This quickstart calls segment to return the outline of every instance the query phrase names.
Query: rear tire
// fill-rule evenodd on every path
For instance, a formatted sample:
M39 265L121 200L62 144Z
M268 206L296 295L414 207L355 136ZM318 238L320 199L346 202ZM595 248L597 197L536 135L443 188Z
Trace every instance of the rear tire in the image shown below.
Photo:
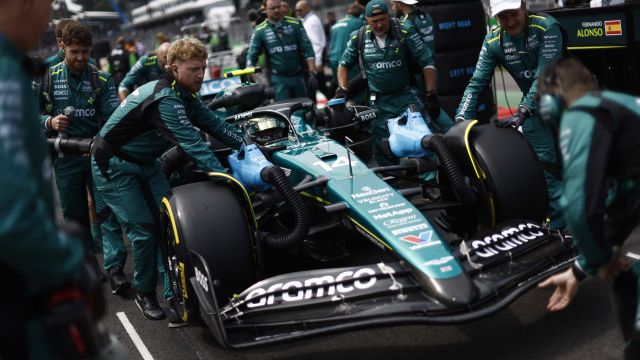
M243 207L241 201L230 186L221 182L207 181L177 187L163 200L162 211L165 227L164 235L167 248L166 262L168 261L170 278L176 298L177 311L184 321L193 322L199 318L199 304L189 279L195 275L190 253L192 251L202 256L206 262L210 272L209 276L214 286L218 306L224 306L234 294L241 292L256 281L257 266L255 260L253 234L249 225L252 220Z

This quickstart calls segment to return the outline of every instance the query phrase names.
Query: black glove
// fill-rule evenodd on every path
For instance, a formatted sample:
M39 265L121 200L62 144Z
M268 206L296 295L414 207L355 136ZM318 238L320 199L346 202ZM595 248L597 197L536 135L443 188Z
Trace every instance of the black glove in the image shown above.
M310 94L315 94L315 93L318 88L318 83L317 79L316 74L315 72L310 72L308 73L307 82L307 87Z
M438 118L440 114L440 107L438 99L435 93L433 92L427 92L425 98L425 104L427 113L431 119L431 121L435 122Z
M341 87L337 87L336 91L335 92L334 99L342 98L346 99L347 97L347 89Z
M526 119L532 116L531 112L525 105L520 105L518 109L518 113L514 116L509 119L495 122L496 126L505 128L506 127L512 126L517 129L522 126Z

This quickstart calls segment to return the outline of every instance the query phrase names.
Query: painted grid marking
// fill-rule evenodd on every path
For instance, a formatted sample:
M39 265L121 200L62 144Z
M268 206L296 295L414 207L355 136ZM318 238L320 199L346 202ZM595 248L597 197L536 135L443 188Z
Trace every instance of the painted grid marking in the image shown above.
M135 329L132 325L124 312L118 312L116 314L123 326L127 332L144 360L154 360L154 359L141 339Z

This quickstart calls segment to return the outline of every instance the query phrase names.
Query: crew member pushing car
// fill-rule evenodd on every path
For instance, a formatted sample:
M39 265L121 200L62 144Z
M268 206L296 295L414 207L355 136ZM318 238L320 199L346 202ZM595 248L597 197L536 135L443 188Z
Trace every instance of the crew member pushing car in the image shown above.
M382 153L381 139L388 138L387 120L401 115L413 103L421 113L424 109L423 97L426 102L426 109L432 124L439 120L441 112L436 94L436 74L434 56L421 39L414 26L407 22L400 22L397 31L393 27L386 3L382 0L373 0L366 5L365 12L367 24L364 30L363 49L359 49L358 31L353 32L338 66L338 87L335 97L346 97L349 69L359 63L360 55L369 89L369 105L378 111L377 119L372 124L373 132L376 140L374 144L374 155L379 166L391 163ZM410 68L414 64L422 71L427 91L423 94L417 86L412 84L414 75ZM434 128L433 132L441 132Z
M137 290L135 301L145 317L156 320L164 318L164 314L157 301L155 293L157 275L156 271L159 235L158 230L160 199L169 192L169 185L158 165L157 159L172 146L178 146L193 159L199 168L208 172L226 172L224 168L204 141L194 125L233 148L239 147L243 138L206 106L197 94L202 84L206 67L207 52L203 44L196 39L183 39L172 43L168 53L168 74L164 74L157 80L143 85L125 99L104 126L96 140L92 150L92 170L97 189L123 226L132 245L134 268L133 282ZM169 299L173 296L166 274L163 275L165 298Z
M565 228L565 223L558 203L560 196L560 167L557 160L556 148L550 128L542 123L538 115L535 100L538 90L538 74L549 63L563 54L563 40L560 27L556 20L549 15L528 13L525 9L525 3L520 0L491 0L491 14L496 17L500 26L489 33L485 38L474 73L463 95L456 117L456 121L475 118L478 98L489 85L495 69L499 65L506 69L515 80L523 94L517 113L513 118L495 123L501 127L522 127L522 132L532 147L542 165L548 189L551 225L555 228Z

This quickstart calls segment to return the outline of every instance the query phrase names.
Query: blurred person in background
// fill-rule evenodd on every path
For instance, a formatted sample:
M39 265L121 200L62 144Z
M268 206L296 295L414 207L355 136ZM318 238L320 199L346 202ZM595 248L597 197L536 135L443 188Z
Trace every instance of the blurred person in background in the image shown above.
M143 56L139 59L125 76L118 88L118 93L119 101L121 102L137 87L141 86L150 81L157 80L164 71L164 67L166 64L167 55L170 43L166 42L159 45L156 53L150 53Z
M108 58L109 65L108 70L116 86L120 86L119 85L131 68L130 61L130 55L129 51L125 46L125 40L124 36L119 36L116 40L116 46L112 50Z
M319 91L327 97L327 90L323 65L324 52L327 44L323 26L321 20L315 13L311 11L311 7L307 0L301 0L296 3L295 10L297 17L301 19L306 32L313 49L315 56L316 79L317 87L316 89L310 88L308 89L310 98L315 102L316 98L316 91Z
M413 24L420 35L423 41L427 46L431 52L435 57L435 41L433 21L430 15L415 6L419 2L416 0L393 0L392 4L395 9L396 13L402 21L409 22ZM423 91L424 89L424 83L421 76L417 74L416 79L416 84L418 84Z
M50 67L64 61L64 52L62 42L62 34L64 27L75 20L69 19L60 19L56 25L55 30L56 43L59 50L54 54L46 58L44 62L46 66Z
M270 81L275 93L276 101L299 97L308 97L307 88L317 87L315 60L314 51L301 22L297 19L283 16L280 0L265 0L263 4L265 9L267 19L255 27L249 45L247 56L247 67L256 66L260 54L264 51L270 72ZM309 73L305 74L302 63L306 61ZM308 86L305 80L305 76L307 76Z
M328 61L332 71L333 77L332 86L331 90L334 94L337 87L337 71L340 59L342 56L352 33L362 27L365 23L360 16L364 11L363 7L357 3L351 3L347 9L347 15L338 21L331 29L331 41L329 47ZM360 69L358 65L354 65L349 71L347 80L351 80L360 74ZM358 103L362 102L362 97L356 97L356 94L351 94L351 99Z

